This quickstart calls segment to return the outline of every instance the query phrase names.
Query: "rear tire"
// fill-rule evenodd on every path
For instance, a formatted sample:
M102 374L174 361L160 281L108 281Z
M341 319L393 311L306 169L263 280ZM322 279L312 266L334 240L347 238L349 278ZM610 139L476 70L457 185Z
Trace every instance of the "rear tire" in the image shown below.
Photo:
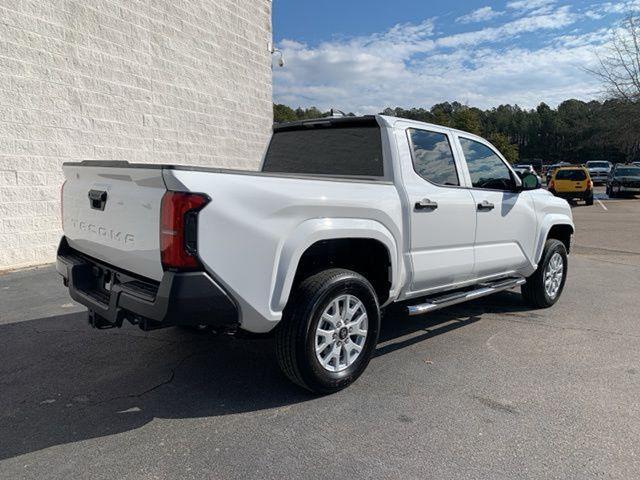
M549 239L545 244L541 261L536 271L521 288L522 295L529 304L537 308L548 308L554 305L559 299L565 286L568 269L568 259L565 245L560 241L556 239Z
M380 310L376 294L370 283L362 276L355 272L342 269L330 269L314 275L304 280L292 294L276 334L276 353L281 369L291 381L315 393L322 394L334 393L351 385L365 370L376 348L380 325Z
M592 193L590 196L585 199L586 205L588 206L592 206L594 203L594 198Z

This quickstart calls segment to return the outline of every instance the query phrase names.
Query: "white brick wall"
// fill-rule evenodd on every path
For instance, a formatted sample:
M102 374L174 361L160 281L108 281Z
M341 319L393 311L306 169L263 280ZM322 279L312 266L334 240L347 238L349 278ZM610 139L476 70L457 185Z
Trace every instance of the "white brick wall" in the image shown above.
M60 236L59 191L62 180L60 165L64 162L86 159L128 160L133 162L176 163L256 169L267 142L272 122L271 56L267 49L271 38L271 0L0 0L0 270L51 262Z

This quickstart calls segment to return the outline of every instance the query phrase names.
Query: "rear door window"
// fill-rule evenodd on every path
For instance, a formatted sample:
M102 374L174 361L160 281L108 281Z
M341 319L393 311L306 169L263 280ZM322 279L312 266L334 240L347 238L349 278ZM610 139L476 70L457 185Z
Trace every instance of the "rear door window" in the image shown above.
M410 129L409 132L413 154L414 169L421 177L435 184L445 186L459 186L460 183L450 142L446 134L415 129Z
M275 131L263 165L263 172L346 177L385 177L380 127L375 124L351 126L346 122L344 125L334 126L301 127L289 130Z
M575 169L573 170L559 170L556 174L556 180L582 181L586 180L587 177L585 171L580 169Z

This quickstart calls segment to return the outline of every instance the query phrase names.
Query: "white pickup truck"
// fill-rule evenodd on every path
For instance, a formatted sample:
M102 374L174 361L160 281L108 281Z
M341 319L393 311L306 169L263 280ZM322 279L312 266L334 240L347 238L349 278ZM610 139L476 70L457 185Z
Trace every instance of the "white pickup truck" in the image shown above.
M410 315L418 315L521 285L524 300L540 309L556 303L566 282L568 253L574 228L569 204L541 189L538 177L529 174L519 177L492 145L478 136L438 126L382 116L319 119L276 126L260 172L237 171L209 168L88 161L64 164L65 182L62 193L64 236L58 249L57 268L74 299L89 308L89 324L98 328L121 327L125 320L146 330L170 326L210 326L218 329L275 334L278 360L285 374L297 384L319 393L334 392L352 383L365 369L376 347L382 308L401 301Z

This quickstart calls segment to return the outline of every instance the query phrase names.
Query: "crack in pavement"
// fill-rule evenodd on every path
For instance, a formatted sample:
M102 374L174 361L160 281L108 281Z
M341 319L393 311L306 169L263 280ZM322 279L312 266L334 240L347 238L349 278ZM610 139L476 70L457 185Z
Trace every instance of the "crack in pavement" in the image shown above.
M137 335L128 333L117 333L113 332L108 334L111 336L126 337L147 340L168 344L189 343L194 343L194 341L185 342L177 340L164 339L141 335ZM57 333L80 334L87 333L87 330L70 330L62 329L40 330L32 328L32 332L38 334Z
M625 255L640 256L640 252L626 251L627 250L610 249L601 247L597 247L584 245L574 244L572 251L578 254L586 255L593 251L600 252L604 252L612 254L620 254Z
M605 334L613 336L622 336L636 339L640 339L640 335L596 329L591 328L571 327L560 326L542 322L535 322L518 320L511 318L488 318L488 320L516 323L537 326L541 326L559 330L572 331L591 333Z
M115 401L134 398L140 398L164 386L171 384L175 378L176 371L187 361L192 358L203 353L206 350L200 350L202 351L193 352L185 356L178 361L176 363L170 370L168 378L141 392L130 394L117 396L94 402L89 402L83 405L82 408L86 408L101 405Z
M616 262L609 260L607 260L590 255L582 254L584 259L596 262L622 266L627 267L634 269L640 269L640 265L635 265L626 263Z

